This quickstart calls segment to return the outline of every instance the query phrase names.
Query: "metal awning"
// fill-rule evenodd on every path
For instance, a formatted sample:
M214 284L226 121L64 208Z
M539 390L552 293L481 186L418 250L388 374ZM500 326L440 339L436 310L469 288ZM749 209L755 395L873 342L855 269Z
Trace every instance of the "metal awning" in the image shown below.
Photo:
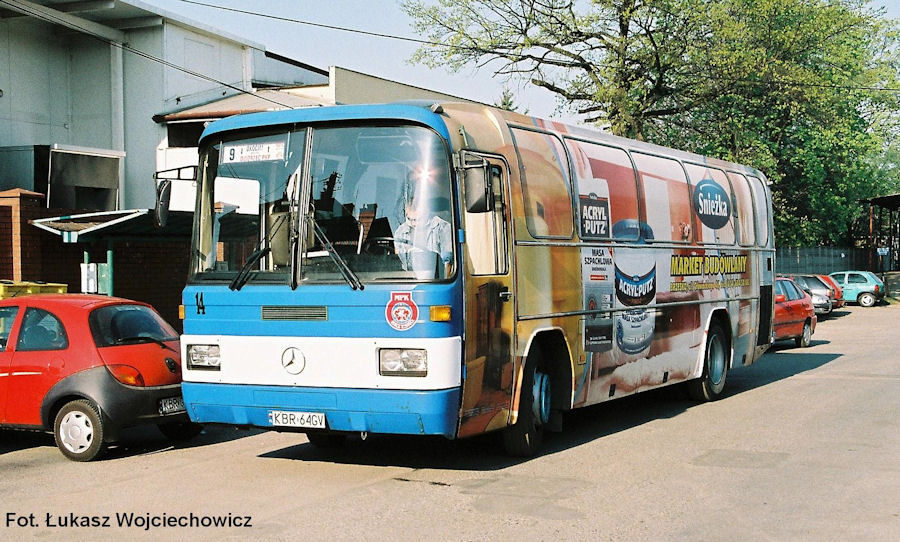
M131 210L109 211L69 215L31 220L30 223L39 228L61 236L64 243L92 242L96 241L185 242L191 240L192 212L170 211L166 225L163 229L156 226L153 209L133 209Z
M863 200L865 202L894 211L900 209L900 193L895 194L871 198Z

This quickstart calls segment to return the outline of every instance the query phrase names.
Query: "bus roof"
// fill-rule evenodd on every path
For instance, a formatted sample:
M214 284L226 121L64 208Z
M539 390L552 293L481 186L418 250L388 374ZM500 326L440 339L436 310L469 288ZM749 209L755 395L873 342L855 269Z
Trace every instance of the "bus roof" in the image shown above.
M636 140L620 137L585 126L567 125L560 122L492 108L488 106L427 100L412 100L385 104L340 105L334 106L311 107L237 115L213 122L202 132L201 141L213 135L233 130L290 124L358 120L406 121L429 126L447 141L452 140L444 117L452 115L452 110L459 107L492 110L512 126L529 126L555 133L563 137L578 138L611 144L633 151L641 151L742 172L760 177L767 185L768 181L763 173L750 166ZM441 104L451 106L445 114Z
M356 120L361 119L400 120L423 124L434 129L444 138L449 140L449 133L445 124L440 115L433 112L430 108L432 101L383 104L347 105L312 107L238 115L213 122L203 132L201 140L218 133L240 129L299 123L310 123L330 121Z

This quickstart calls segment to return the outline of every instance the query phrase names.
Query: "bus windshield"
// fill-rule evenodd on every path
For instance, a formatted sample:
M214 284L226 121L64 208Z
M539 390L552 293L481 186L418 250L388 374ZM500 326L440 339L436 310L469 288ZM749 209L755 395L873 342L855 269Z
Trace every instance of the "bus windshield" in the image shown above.
M288 282L295 272L300 284L345 281L354 286L373 281L441 280L455 273L454 229L451 202L449 155L442 138L427 128L412 126L343 127L299 129L214 142L202 154L192 264L193 280L230 280L239 287L245 282Z

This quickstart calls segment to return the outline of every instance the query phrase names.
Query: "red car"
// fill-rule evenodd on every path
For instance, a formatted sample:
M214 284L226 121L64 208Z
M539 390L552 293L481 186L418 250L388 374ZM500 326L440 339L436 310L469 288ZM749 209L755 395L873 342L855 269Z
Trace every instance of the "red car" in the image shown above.
M839 308L844 306L845 302L843 298L843 291L835 279L828 275L824 275L818 274L817 276L824 282L834 291L833 308Z
M117 441L122 427L146 423L157 424L164 435L174 440L183 440L197 435L202 428L190 422L185 411L181 393L181 366L178 333L148 305L120 298L75 294L27 296L0 300L0 427L47 430L53 431L57 446L67 458L77 461L89 461L97 457L105 443Z
M817 322L817 318L810 295L804 291L792 280L785 278L776 278L775 288L774 340L778 340L794 338L797 347L809 347Z

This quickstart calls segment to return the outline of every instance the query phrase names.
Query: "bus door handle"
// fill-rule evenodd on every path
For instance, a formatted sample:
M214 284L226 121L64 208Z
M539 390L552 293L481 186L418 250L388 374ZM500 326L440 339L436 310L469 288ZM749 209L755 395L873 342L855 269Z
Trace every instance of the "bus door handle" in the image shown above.
M499 295L499 297L500 301L504 303L510 301L512 297L512 294L508 287L504 287L500 290Z

